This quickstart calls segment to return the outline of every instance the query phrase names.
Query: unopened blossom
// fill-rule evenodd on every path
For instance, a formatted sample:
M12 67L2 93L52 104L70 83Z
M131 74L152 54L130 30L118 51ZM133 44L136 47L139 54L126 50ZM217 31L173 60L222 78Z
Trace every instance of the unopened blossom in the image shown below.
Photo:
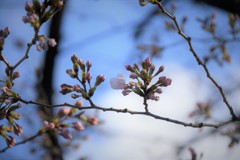
M124 96L129 95L132 91L129 89L125 89L127 90L123 90L122 93Z
M85 127L83 125L80 121L76 121L78 122L73 122L72 124L72 128L73 128L78 131L81 131L85 129Z
M7 144L9 147L13 147L16 143L16 139L15 138L11 136L7 136L5 140Z
M14 129L14 133L19 136L20 135L23 133L23 130L21 126L17 124L16 123L13 127Z
M79 93L83 92L82 91L81 87L79 87L81 86L77 84L73 86L73 90Z
M43 126L47 129L54 129L55 128L55 124L53 122L49 122L45 120L43 123Z
M18 71L16 72L14 72L13 75L13 79L15 79L19 77L20 77L21 73Z
M82 100L77 100L77 103L76 101L75 106L76 106L80 108L82 107L84 103L83 102Z
M131 73L129 77L133 79L137 79L137 74L135 73Z
M163 93L162 92L162 89L161 88L157 88L155 92L159 94Z
M48 42L49 46L54 47L57 45L57 41L56 43L55 39L51 38L48 38Z
M70 85L66 84L62 84L61 87L61 89L60 93L62 93L64 95L73 91L73 87Z
M59 129L60 133L60 135L64 137L66 139L72 139L73 137L69 130L65 128L61 129Z
M90 72L87 72L86 79L89 84L92 78L92 76Z
M25 4L25 10L29 12L30 11L31 11L33 6L32 5L31 3L27 1Z
M69 115L71 111L71 108L67 107L63 107L65 108L61 108L58 113L58 114L60 117Z
M95 117L94 118L88 117L87 122L93 125L98 125L99 123L99 119Z
M118 77L117 78L113 78L110 80L110 84L112 89L124 89L126 84L125 83L125 79L123 75L122 74L118 74Z
M92 65L91 61L88 60L86 64L87 68L87 71L89 71Z
M100 75L98 76L97 76L95 84L95 86L99 86L106 78L104 75Z

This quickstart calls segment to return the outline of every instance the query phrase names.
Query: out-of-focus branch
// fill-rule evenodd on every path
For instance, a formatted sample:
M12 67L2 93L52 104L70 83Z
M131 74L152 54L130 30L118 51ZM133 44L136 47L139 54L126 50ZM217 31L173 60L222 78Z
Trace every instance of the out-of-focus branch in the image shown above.
M36 138L42 135L42 134L40 131L38 132L34 135L26 139L15 144L14 147L15 147L19 145L24 144L35 139ZM0 150L0 153L2 153L11 148L12 147L7 146L9 147L6 147Z
M228 101L227 97L226 97L224 92L222 88L216 81L212 76L209 71L206 65L200 58L193 47L191 37L187 36L181 29L177 21L175 16L171 15L163 6L160 1L155 0L154 3L157 4L160 9L162 13L169 17L174 23L178 31L178 34L182 36L187 42L190 50L193 55L195 58L198 64L202 66L207 76L216 87L219 91L222 97L224 102L228 108L233 120L239 120L239 119L236 115L232 107Z

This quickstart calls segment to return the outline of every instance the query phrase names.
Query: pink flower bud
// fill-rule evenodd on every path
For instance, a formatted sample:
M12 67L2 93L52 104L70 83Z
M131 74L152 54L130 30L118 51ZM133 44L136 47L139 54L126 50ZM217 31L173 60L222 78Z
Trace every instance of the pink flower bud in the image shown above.
M62 84L61 86L61 90L60 93L62 93L64 95L68 93L71 93L73 91L73 87L70 85L66 84Z
M89 72L87 72L86 79L89 84L92 78L91 73Z
M14 72L13 75L13 79L15 79L19 77L21 76L19 75L21 75L19 71L18 72Z
M73 137L69 130L64 128L59 130L60 131L60 135L61 135L66 139L72 139Z
M135 73L131 73L129 77L133 79L136 79L137 78L137 74Z
M152 64L150 57L147 57L145 61L146 64L149 68Z
M11 136L7 136L7 138L5 140L7 144L9 147L13 147L16 143L16 139L15 138Z
M32 4L31 3L27 1L25 4L25 10L28 12L32 10Z
M157 88L155 92L159 94L163 93L162 92L162 89L161 88Z
M65 107L61 109L60 109L58 113L58 114L60 117L64 116L68 116L70 114L71 110L69 107Z
M82 107L84 103L83 102L82 100L78 100L75 104L75 106L76 106L80 108Z
M99 123L99 122L98 118L94 117L96 118L92 118L88 117L87 122L93 125L98 125Z
M86 64L87 68L87 71L89 71L92 65L91 61L88 60Z
M98 75L96 79L95 86L95 87L100 85L105 79L106 77L103 75Z
M129 65L127 65L125 66L126 70L127 70L131 72L135 72L134 68Z
M20 135L23 133L23 130L21 126L17 124L16 124L12 127L14 127L14 133L19 136Z
M56 43L55 39L51 38L49 38L48 41L49 46L54 47L57 45L57 41Z
M75 130L80 131L84 130L85 128L80 121L76 121L78 122L74 122L72 125L72 126Z
M79 87L81 86L77 84L73 86L73 90L79 93L83 92L82 91L81 87Z
M124 96L129 95L132 91L129 89L125 89L127 90L123 90L122 93Z

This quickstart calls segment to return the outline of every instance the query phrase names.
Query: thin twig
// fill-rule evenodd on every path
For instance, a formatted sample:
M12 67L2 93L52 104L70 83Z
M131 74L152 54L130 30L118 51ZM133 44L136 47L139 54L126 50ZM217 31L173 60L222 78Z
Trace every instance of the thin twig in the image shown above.
M39 106L51 108L58 107L62 107L66 106L74 108L78 108L80 110L88 110L95 109L100 110L106 112L106 111L110 111L120 113L128 113L132 115L142 115L165 121L177 124L182 125L186 127L190 127L197 128L207 127L218 128L234 122L238 121L240 120L234 119L226 120L226 121L219 123L190 123L177 120L165 117L160 116L152 113L148 111L149 112L144 111L144 112L137 111L133 111L126 108L124 109L119 109L111 107L109 108L98 106L91 102L92 104L91 106L87 106L79 108L78 106L73 105L66 103L61 104L53 105L44 104L36 102L23 100L24 99L20 99L18 100L26 104L34 104Z
M173 19L172 20L177 28L178 32L178 34L182 36L187 42L190 50L193 55L198 63L198 64L202 66L208 78L209 78L219 91L222 97L224 102L228 108L233 120L239 120L239 119L236 115L232 107L228 101L227 97L226 97L224 92L222 88L216 81L212 76L209 71L206 65L200 58L194 49L192 45L192 42L191 37L187 36L181 29L177 21L175 16L171 15L163 6L160 2L156 0L155 3L157 4L161 11L163 13L171 19Z
M39 136L43 134L39 131L40 132L38 132L34 135L26 139L15 144L14 147L19 145L27 143L28 141L32 141L33 140ZM11 147L8 146L0 150L0 153L2 153L11 148Z

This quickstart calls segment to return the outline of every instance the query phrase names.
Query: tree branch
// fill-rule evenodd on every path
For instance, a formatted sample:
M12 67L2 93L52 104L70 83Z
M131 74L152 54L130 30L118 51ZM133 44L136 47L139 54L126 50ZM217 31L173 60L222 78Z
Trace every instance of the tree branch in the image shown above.
M175 16L171 15L163 6L160 1L155 0L155 2L158 6L163 14L164 14L170 18L174 23L177 28L178 32L178 34L182 36L187 42L190 50L193 55L195 58L198 64L202 66L207 76L210 80L216 87L220 93L224 102L228 108L229 111L231 115L233 120L239 120L239 119L236 115L232 107L228 101L227 97L226 97L224 92L222 88L211 75L206 65L200 58L194 49L192 45L192 42L191 37L187 36L181 29L177 21Z

